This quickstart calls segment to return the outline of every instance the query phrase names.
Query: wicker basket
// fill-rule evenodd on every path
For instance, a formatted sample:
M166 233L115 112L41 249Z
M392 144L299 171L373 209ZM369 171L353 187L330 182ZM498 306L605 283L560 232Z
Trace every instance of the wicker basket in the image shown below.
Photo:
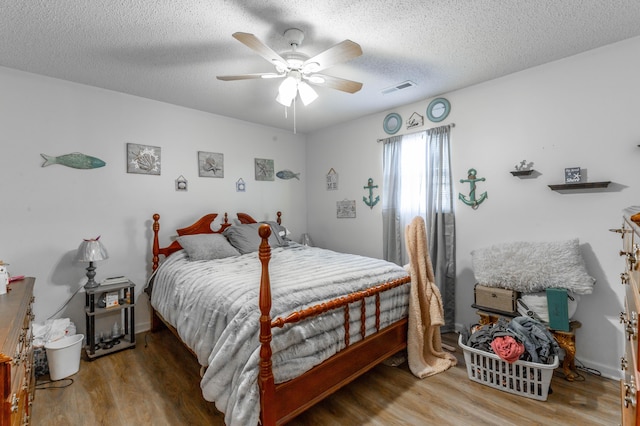
M558 367L559 361L556 354L553 364L544 364L522 361L517 361L511 364L503 360L497 355L463 345L461 336L459 336L459 345L463 350L469 379L476 382L507 392L530 398L543 401L547 399L549 388L554 369Z

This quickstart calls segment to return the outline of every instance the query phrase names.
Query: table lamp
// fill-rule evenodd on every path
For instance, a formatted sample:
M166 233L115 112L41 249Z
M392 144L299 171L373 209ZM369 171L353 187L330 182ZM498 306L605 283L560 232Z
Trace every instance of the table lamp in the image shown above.
M307 246L313 246L313 243L309 234L308 233L304 233L303 235L302 233L301 241L302 245Z
M76 260L82 262L89 262L86 273L88 280L84 287L86 289L97 288L100 284L94 280L96 268L93 266L93 262L107 259L108 255L107 251L103 244L99 241L100 235L96 239L84 239L77 250Z

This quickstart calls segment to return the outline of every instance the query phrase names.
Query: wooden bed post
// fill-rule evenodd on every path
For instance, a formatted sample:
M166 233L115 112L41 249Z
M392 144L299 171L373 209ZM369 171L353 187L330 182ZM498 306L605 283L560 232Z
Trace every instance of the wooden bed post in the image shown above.
M275 399L275 385L272 367L272 352L270 344L272 339L271 320L270 312L271 308L271 292L268 265L271 254L271 249L268 243L268 239L271 233L271 228L267 223L259 226L259 234L262 240L259 249L259 258L262 265L259 299L259 306L261 314L260 319L260 340L261 346L260 351L259 376L258 380L260 389L261 424L264 426L272 426L276 424Z
M158 268L159 260L159 245L158 234L160 226L159 223L160 215L156 213L153 216L153 228L152 226L154 236L152 249L153 251L153 257L152 261L153 263L152 270L154 271Z

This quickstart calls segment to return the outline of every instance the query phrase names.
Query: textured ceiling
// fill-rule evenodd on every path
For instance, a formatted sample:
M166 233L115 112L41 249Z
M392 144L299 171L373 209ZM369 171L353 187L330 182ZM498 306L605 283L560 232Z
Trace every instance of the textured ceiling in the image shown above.
M622 40L640 35L640 2L636 0L469 0L323 1L137 0L3 0L0 4L0 66L7 67L131 94L222 115L290 130L293 126L293 110L286 119L284 108L274 100L280 80L247 80L227 82L216 80L216 75L273 72L274 67L230 35L236 31L252 33L280 54L290 48L282 33L288 28L295 27L305 31L305 38L299 50L312 56L345 39L353 40L362 46L363 55L349 62L327 69L324 73L364 83L361 92L349 94L326 88L317 88L320 98L304 108L300 102L296 110L297 132L306 133L338 123L424 99ZM407 80L415 82L417 86L385 95L380 91Z

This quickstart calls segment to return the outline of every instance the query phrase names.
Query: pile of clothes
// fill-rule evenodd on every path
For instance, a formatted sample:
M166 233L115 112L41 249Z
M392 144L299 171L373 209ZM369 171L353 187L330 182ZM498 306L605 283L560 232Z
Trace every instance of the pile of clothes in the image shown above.
M502 317L495 323L482 326L476 325L472 327L471 334L468 338L466 345L473 348L487 352L494 353L507 362L513 363L519 360L543 364L552 364L559 351L559 346L544 324L530 317L524 316L518 316L509 321Z

